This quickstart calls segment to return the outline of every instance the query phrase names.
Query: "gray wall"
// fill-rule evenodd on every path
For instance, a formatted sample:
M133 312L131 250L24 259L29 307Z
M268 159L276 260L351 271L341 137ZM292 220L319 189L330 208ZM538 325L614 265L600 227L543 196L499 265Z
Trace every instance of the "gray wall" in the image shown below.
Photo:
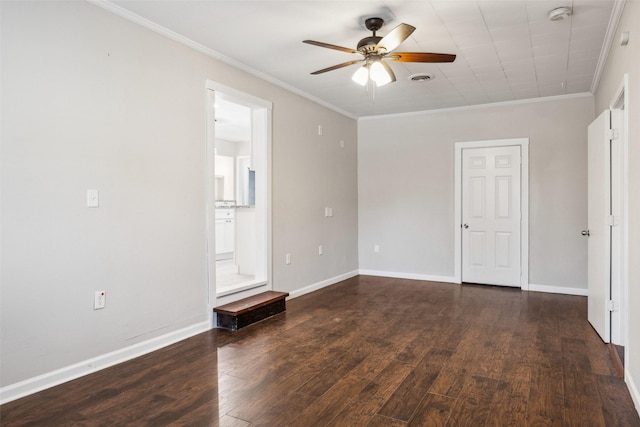
M2 181L1 386L5 386L150 339L208 321L207 298L205 194L205 114L207 78L273 103L273 282L276 290L295 291L357 270L357 229L356 122L278 87L219 62L85 2L1 2L2 119L1 174ZM93 291L107 290L107 309L93 311ZM92 188L100 189L100 208L86 208L86 190ZM334 206L335 216L329 221L322 216L325 206ZM292 253L293 265L284 267L284 253ZM317 137L317 124L325 125L324 137ZM317 255L317 245L325 244L325 256ZM341 138L346 148L337 148Z
M586 206L587 200L586 159L587 127L594 117L593 97L589 96L526 103L492 106L360 120L358 127L359 239L360 269L418 275L453 277L454 273L454 142L525 137L530 138L529 283L537 285L586 289L586 239L579 234L587 225ZM380 253L374 253L373 245L380 245Z
M629 73L628 110L629 117L628 152L629 184L628 201L629 205L628 256L629 262L628 269L628 341L626 347L628 353L625 359L626 381L630 384L637 408L640 408L640 285L640 265L637 261L640 257L640 194L637 190L640 186L640 113L640 35L637 30L640 19L640 2L627 0L617 31L613 38L613 42L596 96L596 115L608 108L623 79L625 73ZM627 47L621 47L618 42L622 31L630 31L630 41Z
M274 106L273 188L274 204L273 228L274 240L273 263L274 281L281 289L297 295L299 290L312 283L317 283L347 272L356 273L358 268L357 241L357 127L353 120L313 105L298 103L298 111L285 111ZM333 217L325 217L325 206L333 209ZM285 253L291 253L291 265L285 265ZM324 247L324 255L320 256L317 249L321 243ZM323 136L317 134L318 125L323 125ZM340 148L340 140L345 140L344 148Z

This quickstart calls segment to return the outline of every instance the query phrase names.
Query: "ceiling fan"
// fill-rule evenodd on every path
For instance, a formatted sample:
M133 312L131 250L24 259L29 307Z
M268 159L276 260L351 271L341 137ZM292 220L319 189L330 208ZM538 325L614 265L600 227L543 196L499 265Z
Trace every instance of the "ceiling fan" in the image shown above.
M365 20L365 25L367 29L373 32L372 36L366 37L359 41L356 49L348 48L311 40L304 40L303 43L360 55L362 58L350 61L312 72L312 76L363 62L365 64L357 70L352 79L363 86L372 80L378 87L396 80L395 74L385 60L389 60L397 62L409 62L432 63L453 62L457 56L452 54L417 52L392 52L413 33L415 27L402 23L393 29L384 37L377 36L376 32L383 26L384 22L383 18L373 17Z

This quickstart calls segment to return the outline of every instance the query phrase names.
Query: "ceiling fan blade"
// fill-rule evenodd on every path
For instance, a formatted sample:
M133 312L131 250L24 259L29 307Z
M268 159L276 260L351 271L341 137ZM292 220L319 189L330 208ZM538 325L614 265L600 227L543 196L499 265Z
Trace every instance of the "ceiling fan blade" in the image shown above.
M430 53L418 52L395 52L385 57L391 60L398 62L413 62L432 63L453 62L457 56L453 54Z
M349 53L361 53L356 50L349 48L339 46L321 42L310 40L304 40L303 43L305 43L321 47L337 50Z
M358 59L360 60L356 60L350 61L336 65L323 69L310 73L313 75L315 75L323 73L334 70L352 65L363 61L363 59Z
M392 30L379 41L376 48L384 48L388 52L390 52L396 48L405 40L415 31L415 27L407 24L401 23L396 27Z
M394 73L389 65L384 61L380 61L380 62L386 70L389 75L391 79L390 83L396 81L396 78Z

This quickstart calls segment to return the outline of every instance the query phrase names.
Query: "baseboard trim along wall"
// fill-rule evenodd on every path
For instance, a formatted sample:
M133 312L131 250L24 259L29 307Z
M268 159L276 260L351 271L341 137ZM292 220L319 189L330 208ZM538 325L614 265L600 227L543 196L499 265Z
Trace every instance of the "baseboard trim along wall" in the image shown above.
M16 383L0 388L0 405L78 378L126 361L143 355L175 343L210 329L210 323L206 321L157 337L105 354L50 372Z
M411 273L405 273L384 271L370 270L359 270L359 275L366 275L384 277L405 279L418 280L439 282L452 283L456 283L454 276L446 276L430 275Z
M551 286L545 285L529 284L529 291L562 294L570 295L583 296L588 296L588 290L584 288L567 287Z
M625 381L627 385L635 405L636 411L640 414L640 392L637 387L629 370L625 370Z
M323 288L337 283L344 280L357 276L360 273L356 270L350 272L339 275L305 287L294 291L290 291L288 299L292 299L312 292Z
M359 270L359 274L364 275L417 280L431 281L449 283L458 283L454 276L443 276L420 274L383 271L373 270ZM545 285L529 284L529 291L562 294L581 296L587 296L588 290L582 288L553 286Z

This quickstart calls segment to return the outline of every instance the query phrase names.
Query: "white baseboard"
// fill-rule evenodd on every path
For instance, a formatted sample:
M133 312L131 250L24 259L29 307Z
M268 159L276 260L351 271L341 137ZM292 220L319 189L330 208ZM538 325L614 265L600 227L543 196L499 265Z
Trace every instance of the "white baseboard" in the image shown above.
M454 276L442 276L423 274L408 273L384 271L372 270L359 270L359 274L383 277L397 278L419 280L452 283L459 283ZM537 292L541 292L562 294L583 296L587 296L588 289L569 287L562 287L545 285L529 284L528 289L522 288L525 290Z
M367 270L359 270L359 274L364 275L369 275L374 276L396 278L416 280L430 281L450 283L456 283L455 277L451 276L446 276L430 275L410 273L391 272L387 271Z
M357 276L360 273L356 270L350 272L327 279L294 291L290 292L288 299L292 299L323 288L337 283L344 280Z
M157 337L105 354L59 369L0 388L0 405L43 390L75 379L143 355L175 343L210 329L210 323L206 321Z
M584 296L588 296L588 290L584 288L565 287L551 286L545 285L529 284L529 291L562 294L571 295Z
M640 392L628 369L625 372L625 382L628 388L634 402L636 411L640 414Z

